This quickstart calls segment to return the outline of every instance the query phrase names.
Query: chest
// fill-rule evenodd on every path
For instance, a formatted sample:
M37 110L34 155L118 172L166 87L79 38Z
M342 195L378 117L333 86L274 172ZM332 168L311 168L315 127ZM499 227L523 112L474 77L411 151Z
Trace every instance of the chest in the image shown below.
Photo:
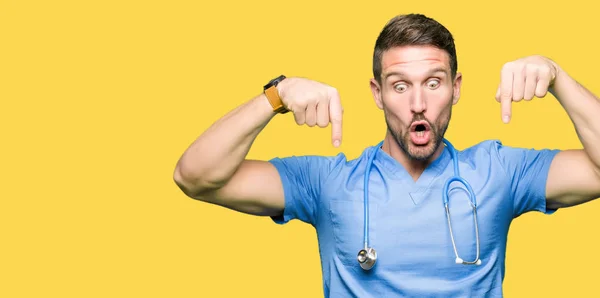
M365 210L365 199L363 183L349 183L335 187L336 191L328 193L328 198L325 202L332 234L335 261L345 266L358 267L356 257L359 250L363 248L365 240L378 252L377 269L395 272L421 272L425 274L460 274L464 270L470 270L467 266L455 264L456 254L466 261L474 260L478 254L483 262L493 262L504 254L508 229L511 220L512 204L509 197L509 187L500 180L493 183L467 172L463 177L472 190L477 207L475 211L467 187L454 181L444 192L444 184L451 175L439 177L424 186L396 181L388 177L375 177L370 180L368 195L368 208ZM444 202L446 196L449 208L447 212ZM365 228L368 232L368 239L365 239Z

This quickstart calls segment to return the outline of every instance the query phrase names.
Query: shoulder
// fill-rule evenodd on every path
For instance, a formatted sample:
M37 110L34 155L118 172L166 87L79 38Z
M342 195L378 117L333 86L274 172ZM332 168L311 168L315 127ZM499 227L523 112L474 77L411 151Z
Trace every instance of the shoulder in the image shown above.
M276 166L300 167L304 167L315 170L318 169L330 169L347 163L348 161L345 153L341 152L335 155L294 155L282 157L274 157L268 161Z
M535 163L548 163L559 150L545 149L525 148L506 145L497 139L485 140L466 148L458 153L462 162L470 162L479 166L482 164L498 165L508 171L512 168L526 166Z
M512 154L520 154L532 151L544 151L531 148L522 148L506 145L502 143L499 139L488 139L475 144L460 151L459 151L462 156L466 157L483 156L487 156L491 158L502 158L508 156Z
M500 140L494 139L485 140L460 150L457 149L459 156L462 161L477 160L477 161L495 159L499 156L499 153L502 147L504 146Z
M484 140L470 146L460 151L461 153L466 155L483 154L493 154L497 153L500 148L504 146L500 140L496 139L490 139L488 140Z
M506 153L504 150L511 147L505 146L500 140L496 139L487 139L474 144L461 150L457 149L458 158L460 162L466 164L473 169L490 169L499 167L504 170L504 159L502 156Z
M305 171L315 173L317 172L321 175L338 175L342 173L355 168L367 160L374 151L374 146L363 148L358 156L350 158L348 156L345 152L340 152L334 155L295 155L283 157L274 157L268 161L280 169L284 168L289 171L294 172Z

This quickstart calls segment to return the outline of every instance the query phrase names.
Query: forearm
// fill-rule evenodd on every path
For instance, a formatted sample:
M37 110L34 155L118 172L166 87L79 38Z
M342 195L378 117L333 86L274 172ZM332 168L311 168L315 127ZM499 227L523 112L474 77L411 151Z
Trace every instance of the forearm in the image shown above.
M230 179L247 156L252 144L258 135L275 115L266 97L261 94L233 110L218 120L196 139L183 154L177 164L175 171L175 180L181 186L185 187L187 192L196 192L218 188L224 184Z
M588 90L577 82L565 72L557 67L558 69L554 83L549 90L557 99L564 108L573 123L579 138L589 158L596 166L600 173L600 100Z

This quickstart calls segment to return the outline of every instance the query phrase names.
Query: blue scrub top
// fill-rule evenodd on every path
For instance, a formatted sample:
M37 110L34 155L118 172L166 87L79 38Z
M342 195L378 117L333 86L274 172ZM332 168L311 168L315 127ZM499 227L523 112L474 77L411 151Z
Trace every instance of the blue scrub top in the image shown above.
M539 150L508 147L495 140L488 140L458 152L460 175L470 183L476 195L480 243L481 266L456 264L442 197L444 182L453 175L453 162L448 148L433 162L429 165L416 182L412 178L402 165L381 149L375 152L375 146L366 148L358 158L349 161L342 152L336 156L293 156L269 160L280 174L285 196L285 208L282 217L271 217L279 225L295 219L311 224L317 232L322 270L324 297L501 297L505 266L505 255L508 231L511 221L525 212L537 211L549 214L555 211L546 208L545 189L549 166L558 150ZM453 232L459 256L466 261L474 260L476 253L473 215L466 192L453 182L449 195L450 208ZM369 156L376 152L369 180L369 243L378 253L377 264L369 271L364 271L357 262L357 254L364 246L363 188L365 171Z

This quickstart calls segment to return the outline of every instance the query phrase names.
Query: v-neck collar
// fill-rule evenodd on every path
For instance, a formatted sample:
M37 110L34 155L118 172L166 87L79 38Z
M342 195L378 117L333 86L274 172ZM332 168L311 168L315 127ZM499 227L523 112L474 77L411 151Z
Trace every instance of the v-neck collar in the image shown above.
M425 194L436 177L440 175L447 166L451 159L450 149L446 147L443 143L444 149L438 158L428 165L418 179L415 182L412 177L404 167L404 166L387 153L380 148L373 146L373 150L377 150L374 162L383 167L387 170L387 172L398 178L404 185L410 194L413 201L416 205L421 199L421 194Z

